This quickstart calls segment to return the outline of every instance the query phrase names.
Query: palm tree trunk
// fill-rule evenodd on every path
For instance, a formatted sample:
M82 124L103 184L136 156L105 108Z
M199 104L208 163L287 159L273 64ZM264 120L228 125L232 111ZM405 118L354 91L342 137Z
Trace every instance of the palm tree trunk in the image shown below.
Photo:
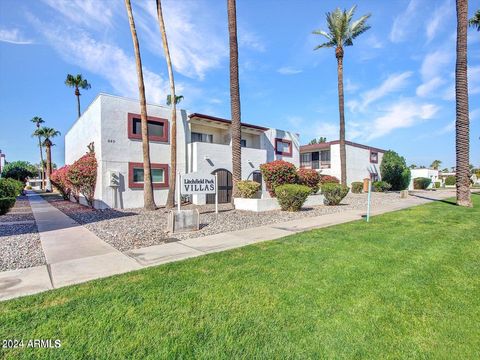
M455 72L456 84L456 190L457 204L461 206L472 206L470 191L469 166L469 115L468 92L467 69L467 37L468 15L468 0L456 0L457 18L457 31L456 54L456 68Z
M76 87L75 91L75 95L77 98L77 107L78 119L81 115L80 106L80 93L78 87Z
M237 193L237 182L241 180L241 118L240 95L239 84L238 61L237 23L236 22L236 0L228 0L228 21L229 37L230 59L230 86L231 108L231 116L232 120L231 125L232 168L233 190L232 202Z
M45 174L45 169L43 157L43 149L41 143L41 138L42 137L38 136L39 146L40 151L40 155L41 163L40 162L41 168L41 190L44 190L45 186L44 182Z
M337 64L338 86L339 108L340 132L339 130L340 144L340 152L341 174L341 184L345 186L347 185L347 178L346 157L345 134L344 102L343 75L343 55L344 55L342 47L337 47L336 52Z
M149 148L147 113L143 75L142 64L138 40L131 5L130 0L125 0L125 3L129 20L130 27L134 49L135 55L137 74L138 79L139 97L141 112L141 121L142 143L143 157L144 179L144 208L147 210L155 210L156 206L154 200L151 172Z
M166 207L171 208L175 206L175 197L176 173L177 165L176 167L177 155L177 136L176 113L176 102L174 78L172 65L166 32L161 4L161 0L156 0L157 8L157 13L165 56L167 64L170 86L172 104L171 123L172 121L171 134L171 155L170 166L169 189L167 199Z

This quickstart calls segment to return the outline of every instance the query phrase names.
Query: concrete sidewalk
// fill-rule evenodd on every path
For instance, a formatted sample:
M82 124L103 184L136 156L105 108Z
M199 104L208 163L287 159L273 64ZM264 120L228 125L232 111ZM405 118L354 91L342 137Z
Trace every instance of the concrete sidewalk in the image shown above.
M142 268L166 263L240 247L259 242L273 240L311 229L326 227L362 219L366 211L352 210L314 217L309 217L286 222L190 239L127 251L123 254L100 239L84 227L80 225L37 195L28 194L36 221L47 262L46 266L9 271L0 273L0 300L12 298L121 273ZM417 196L413 195L392 204L385 204L372 210L371 215L377 215L451 197L455 194L448 191L439 191Z

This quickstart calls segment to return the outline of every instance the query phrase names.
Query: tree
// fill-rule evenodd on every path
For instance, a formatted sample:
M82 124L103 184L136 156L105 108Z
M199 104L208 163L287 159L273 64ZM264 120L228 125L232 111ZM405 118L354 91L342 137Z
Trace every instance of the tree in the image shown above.
M412 164L408 167L411 169L416 169L417 167L417 165L413 164Z
M141 57L138 39L130 1L131 0L125 0L125 4L129 21L130 28L134 50L136 63L139 93L139 98L141 113L141 122L142 144L143 157L144 179L144 208L147 210L155 210L156 206L154 200L152 181L149 147L147 113L144 82Z
M467 67L467 38L468 0L456 0L457 22L456 59L455 78L456 114L456 191L457 205L471 207L472 205L470 190L469 161L469 113L468 90Z
M447 168L445 168L441 170L441 172L448 173L449 171L449 169Z
M161 4L161 0L156 0L158 21L162 38L162 43L165 55L167 65L170 87L170 93L167 97L167 104L171 106L172 131L171 132L171 157L169 185L169 189L167 198L166 207L171 208L175 206L175 195L176 173L177 149L177 136L176 113L176 104L182 100L184 96L175 96L175 88L173 70L166 31Z
M353 6L350 10L342 10L338 8L331 13L326 13L328 32L316 29L312 34L323 35L328 41L319 45L314 50L322 48L330 48L335 47L335 54L337 61L338 91L339 104L340 138L341 184L346 186L347 173L346 166L345 128L344 105L343 72L343 67L344 47L353 45L353 40L361 34L368 30L371 27L365 23L371 14L361 16L358 20L352 21L353 16L357 6Z
M327 141L326 138L327 137L320 137L317 139L315 138L310 141L309 144L310 145L324 143Z
M430 167L436 170L438 170L442 163L442 161L440 160L435 160L431 163Z
M384 155L381 162L380 169L382 180L390 184L392 190L396 191L403 190L407 188L409 184L411 175L410 169L407 167L405 159L392 150L388 150Z
M228 23L229 39L230 73L230 89L231 111L231 130L232 164L233 195L232 202L237 192L237 182L241 180L241 114L240 95L239 82L238 59L238 45L237 32L236 9L236 0L227 0Z
M477 10L474 15L470 20L469 18L469 25L477 29L477 31L480 31L480 10Z
M43 155L42 142L41 136L37 135L35 135L35 131L32 135L32 136L36 136L38 138L38 142L40 154L41 174L41 189L43 190L45 186L44 181L45 171ZM37 130L41 127L39 126L45 122L41 117L35 116L30 121L34 123L36 126L36 130Z
M3 168L2 173L2 178L11 178L25 183L26 179L31 177L35 177L37 174L37 170L35 166L26 161L15 161L6 164Z
M45 147L46 153L46 166L47 172L46 170L47 184L47 191L51 191L50 178L52 171L51 148L55 144L50 140L55 137L60 135L61 133L53 128L47 127L42 127L36 131L33 135L40 136L45 139L41 145Z
M70 75L72 74L67 74L67 77L65 81L65 85L69 87L74 87L75 89L75 95L77 98L77 107L78 117L82 116L81 115L80 104L80 96L81 94L79 90L80 88L86 90L91 88L91 86L85 78L84 80L81 74L77 74L76 76Z

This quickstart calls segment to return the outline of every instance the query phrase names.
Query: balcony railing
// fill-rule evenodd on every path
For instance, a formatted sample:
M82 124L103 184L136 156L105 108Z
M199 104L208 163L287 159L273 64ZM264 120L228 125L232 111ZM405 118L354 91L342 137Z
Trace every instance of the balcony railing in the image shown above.
M323 169L330 168L331 164L330 161L323 161L315 160L313 161L301 162L300 167L304 168L319 169Z

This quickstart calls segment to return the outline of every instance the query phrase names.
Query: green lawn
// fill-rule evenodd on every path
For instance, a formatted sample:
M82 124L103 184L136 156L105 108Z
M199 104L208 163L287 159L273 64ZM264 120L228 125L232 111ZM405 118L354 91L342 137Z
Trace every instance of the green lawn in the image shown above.
M361 221L309 232L230 251L148 269L16 300L0 303L0 339L61 339L62 349L44 349L0 350L6 358L134 358L226 358L365 358L480 359L480 195L473 195L476 207L472 209L460 208L446 202L438 202L372 218L369 224Z

